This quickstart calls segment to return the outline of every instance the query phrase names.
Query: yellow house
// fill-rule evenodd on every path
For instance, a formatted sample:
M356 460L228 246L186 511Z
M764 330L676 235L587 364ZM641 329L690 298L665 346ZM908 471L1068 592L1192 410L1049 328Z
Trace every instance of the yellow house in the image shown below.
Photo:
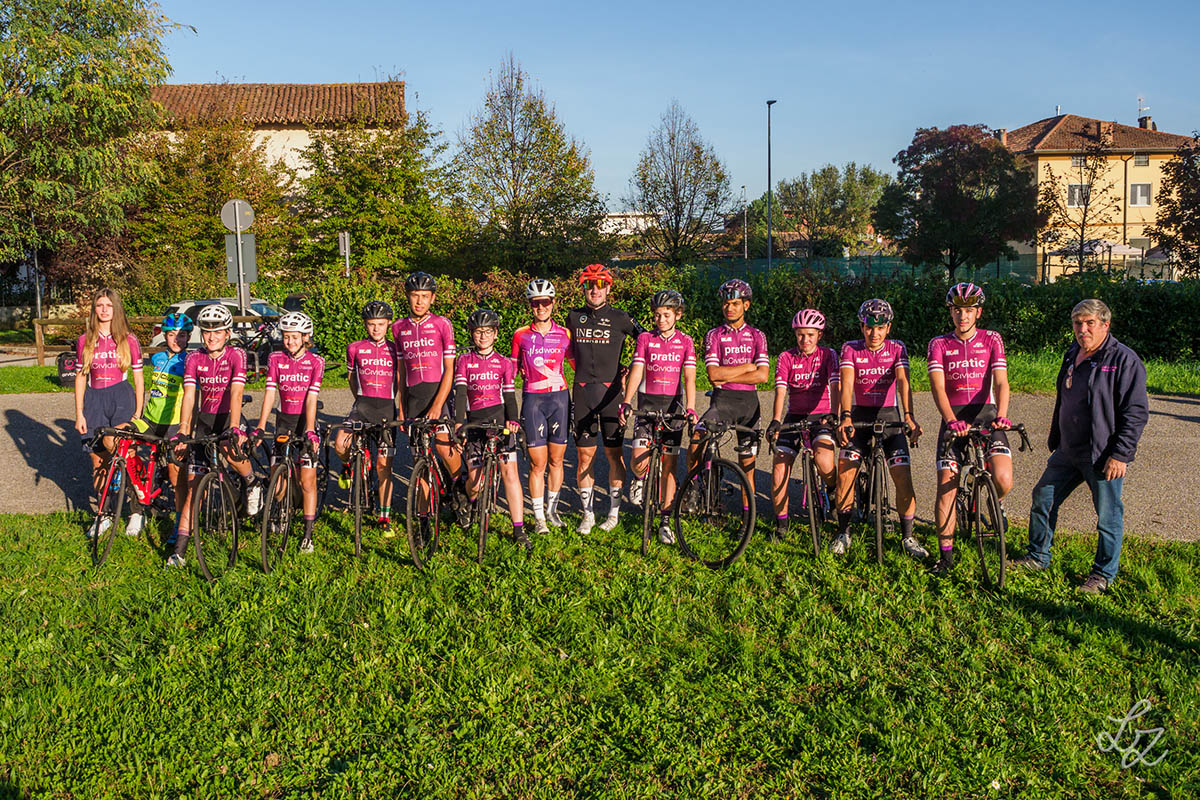
M1145 227L1155 222L1155 200L1161 184L1162 167L1190 137L1158 131L1150 115L1140 117L1136 127L1064 113L1013 130L997 129L996 136L1032 170L1040 189L1055 185L1063 211L1076 226L1083 224L1087 238L1113 243L1112 252L1128 254L1115 259L1120 264L1131 254L1152 249L1156 243L1145 236ZM1013 245L1026 259L1036 257L1044 280L1061 273L1068 260L1050 255L1052 246ZM1093 153L1093 163L1099 158L1099 169L1089 169L1088 152ZM1072 235L1069 228L1056 231L1068 240ZM1081 221L1086 209L1088 219Z

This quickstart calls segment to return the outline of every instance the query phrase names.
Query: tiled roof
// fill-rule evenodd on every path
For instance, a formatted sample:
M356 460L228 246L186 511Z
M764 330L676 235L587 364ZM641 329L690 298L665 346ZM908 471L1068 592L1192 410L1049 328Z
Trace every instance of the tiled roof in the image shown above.
M238 120L253 126L266 125L300 125L319 126L361 121L401 125L404 121L404 81L372 83L310 84L190 84L160 85L153 90L152 98L164 107L170 127L181 127L201 121L221 121Z
M1042 120L1008 132L1006 145L1015 152L1024 153L1054 151L1079 152L1097 143L1101 121L1072 114L1065 114ZM1118 150L1174 151L1182 144L1191 141L1191 137L1110 122L1103 124L1112 126L1112 148Z

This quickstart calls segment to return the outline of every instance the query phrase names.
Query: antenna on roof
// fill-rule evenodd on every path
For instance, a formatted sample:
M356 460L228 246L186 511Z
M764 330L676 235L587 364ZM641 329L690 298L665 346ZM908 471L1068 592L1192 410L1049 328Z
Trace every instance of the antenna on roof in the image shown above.
M1057 116L1061 115L1061 104L1056 104L1056 110L1055 115Z
M1145 112L1149 112L1150 107L1144 105L1145 100L1143 96L1138 96L1138 118L1145 116Z

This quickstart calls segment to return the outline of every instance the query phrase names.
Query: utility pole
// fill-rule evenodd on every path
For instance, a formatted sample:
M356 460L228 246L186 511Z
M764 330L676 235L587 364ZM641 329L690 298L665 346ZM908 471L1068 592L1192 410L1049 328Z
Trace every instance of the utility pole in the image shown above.
M771 106L777 102L776 100L766 100L768 115L768 140L767 144L768 156L768 193L767 236L768 268L768 273L771 269L772 265L772 240L771 235L772 213L772 184L771 161Z

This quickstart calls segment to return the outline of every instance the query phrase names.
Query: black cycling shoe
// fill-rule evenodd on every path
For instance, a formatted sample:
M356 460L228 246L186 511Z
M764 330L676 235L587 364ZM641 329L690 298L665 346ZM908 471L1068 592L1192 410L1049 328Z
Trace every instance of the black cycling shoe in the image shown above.
M514 538L517 544L528 550L532 550L532 544L523 526L519 529L515 530L514 534Z
M767 537L768 541L779 542L786 539L789 528L789 524L788 520L777 520L774 529L768 533Z
M934 576L941 577L947 576L952 570L954 566L953 560L943 556L929 569Z

